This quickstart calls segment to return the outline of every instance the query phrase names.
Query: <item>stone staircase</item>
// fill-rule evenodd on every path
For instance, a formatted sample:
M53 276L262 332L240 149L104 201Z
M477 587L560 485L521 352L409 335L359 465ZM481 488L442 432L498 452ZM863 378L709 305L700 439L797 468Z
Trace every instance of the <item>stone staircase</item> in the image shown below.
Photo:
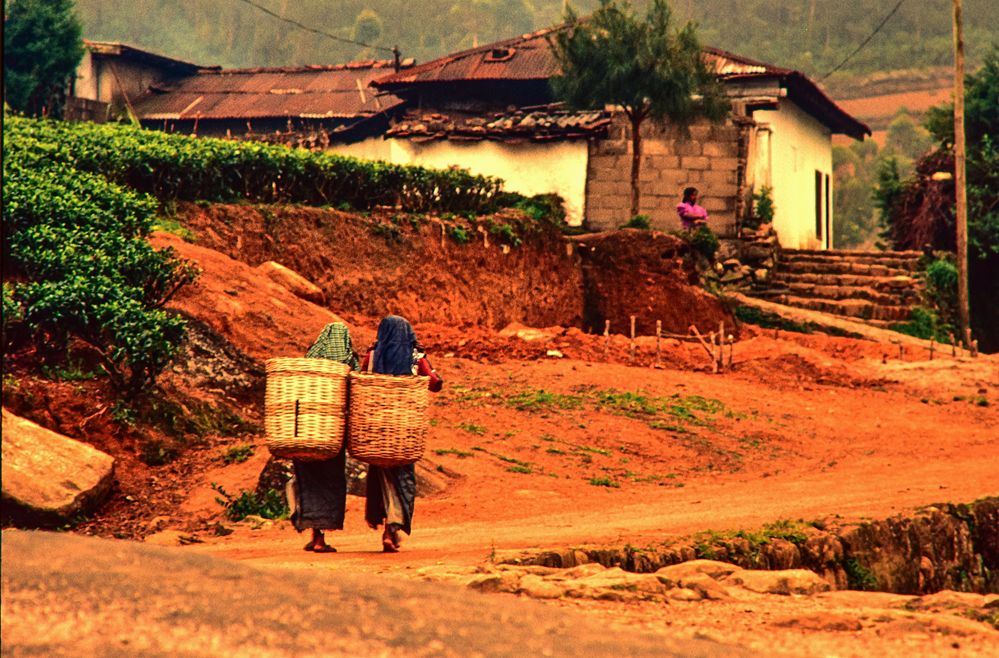
M786 249L781 252L768 289L755 291L753 295L790 306L829 313L863 321L879 327L907 320L912 307L920 303L924 281L918 276L921 253L914 251L901 252Z

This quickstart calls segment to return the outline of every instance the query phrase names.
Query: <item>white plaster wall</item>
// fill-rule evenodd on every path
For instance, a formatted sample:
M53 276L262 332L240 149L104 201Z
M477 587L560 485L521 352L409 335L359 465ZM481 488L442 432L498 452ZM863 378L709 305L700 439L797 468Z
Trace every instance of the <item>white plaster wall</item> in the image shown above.
M372 138L355 144L330 146L330 150L346 155L401 164L410 164L441 169L456 166L466 169L475 174L493 176L504 180L504 189L529 196L537 194L555 193L564 198L568 224L575 226L582 224L584 214L588 151L586 142L582 140L544 143L512 144L500 142L483 141L462 143L442 140L417 144L410 140Z
M99 100L98 95L98 81L96 78L97 72L91 52L86 49L76 72L76 79L74 83L74 92L76 97L95 101Z
M363 141L350 144L336 144L330 145L328 150L338 154L350 156L361 159L378 161L391 162L391 141L382 138L379 136L366 139Z
M781 245L788 248L823 248L829 244L826 234L818 238L815 231L815 170L819 171L832 182L832 153L831 130L787 99L781 99L778 110L758 110L752 115L755 120L770 127L770 177L775 207L775 225ZM759 135L758 147L755 152L756 161L750 169L754 172L757 189L765 183L767 166L763 159L768 157L764 135ZM831 220L828 225L834 228L834 212L830 206Z

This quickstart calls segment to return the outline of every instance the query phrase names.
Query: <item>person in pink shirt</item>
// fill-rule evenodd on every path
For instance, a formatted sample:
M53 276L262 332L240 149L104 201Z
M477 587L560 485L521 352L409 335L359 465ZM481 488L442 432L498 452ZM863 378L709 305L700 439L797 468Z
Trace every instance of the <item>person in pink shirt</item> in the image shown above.
M684 190L682 201L677 207L677 212L681 220L682 225L685 230L692 230L702 226L706 225L708 217L706 209L697 204L699 192L695 187L688 187Z

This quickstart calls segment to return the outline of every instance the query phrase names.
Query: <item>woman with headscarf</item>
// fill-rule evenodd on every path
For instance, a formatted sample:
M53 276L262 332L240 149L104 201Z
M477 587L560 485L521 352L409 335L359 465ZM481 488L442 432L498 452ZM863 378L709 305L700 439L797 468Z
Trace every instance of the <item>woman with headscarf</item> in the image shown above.
M333 459L315 461L293 460L294 477L292 489L294 493L294 509L291 519L296 529L301 532L308 528L312 530L311 540L305 545L304 550L320 553L332 553L337 551L325 541L324 531L343 529L346 501L346 452L342 449ZM349 331L343 323L336 322L327 325L307 352L305 357L329 359L345 364L358 371L358 359L353 350Z
M415 468L413 464L394 467L368 466L365 519L373 530L384 524L382 540L384 552L397 552L402 541L400 531L410 535L416 494ZM362 370L379 374L394 375L423 375L431 377L430 390L436 392L440 390L443 382L432 368L418 344L414 330L408 321L398 316L386 316L379 325L376 342L365 358Z

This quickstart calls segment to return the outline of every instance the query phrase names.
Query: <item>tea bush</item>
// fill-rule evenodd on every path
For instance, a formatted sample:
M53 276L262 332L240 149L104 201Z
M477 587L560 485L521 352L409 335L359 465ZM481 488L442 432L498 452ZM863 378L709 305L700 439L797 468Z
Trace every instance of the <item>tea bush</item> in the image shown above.
M367 209L382 205L398 205L407 211L483 212L494 208L501 186L500 179L474 175L459 169L440 170L360 160L350 157L248 141L237 141L176 135L115 124L64 123L7 117L4 137L32 143L24 146L32 159L62 162L80 170L98 173L121 185L156 196L160 201L179 200L235 201L243 199L260 203L287 202Z
M147 242L158 203L151 197L119 186L100 175L76 169L64 142L39 140L31 128L58 123L5 117L3 158L4 190L3 227L4 273L21 281L10 293L11 302L23 311L23 322L43 355L67 351L71 339L79 339L95 350L103 367L117 388L130 396L150 386L178 349L186 331L184 321L161 308L180 287L193 280L197 272L170 250L155 250Z

